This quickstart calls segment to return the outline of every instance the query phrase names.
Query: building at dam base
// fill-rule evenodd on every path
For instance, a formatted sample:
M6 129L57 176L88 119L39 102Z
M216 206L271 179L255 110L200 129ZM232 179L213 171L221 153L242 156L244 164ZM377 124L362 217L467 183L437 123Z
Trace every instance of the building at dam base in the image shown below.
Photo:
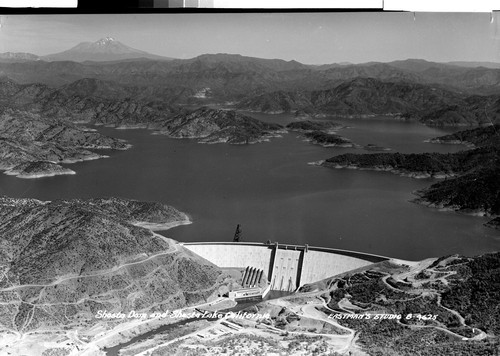
M267 277L272 290L293 291L303 285L319 281L326 278L390 259L386 257L357 252L326 248L283 244L271 244L239 242L201 242L197 243L183 243L184 247L222 268L244 268L249 267L264 273Z

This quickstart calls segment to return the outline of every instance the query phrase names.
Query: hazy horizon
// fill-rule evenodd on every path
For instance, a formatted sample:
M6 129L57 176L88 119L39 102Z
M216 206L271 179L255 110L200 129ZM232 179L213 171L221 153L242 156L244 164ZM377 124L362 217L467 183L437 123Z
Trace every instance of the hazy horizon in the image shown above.
M500 45L499 14L494 14L492 19L488 13L416 13L362 13L248 13L226 14L127 14L105 15L9 15L0 17L0 52L27 52L42 56L67 50L82 42L93 42L105 37L112 37L127 46L161 56L185 59L208 53L227 53L253 57L292 60L307 64L386 62L409 59L421 59L437 62L468 61L483 62L500 62Z

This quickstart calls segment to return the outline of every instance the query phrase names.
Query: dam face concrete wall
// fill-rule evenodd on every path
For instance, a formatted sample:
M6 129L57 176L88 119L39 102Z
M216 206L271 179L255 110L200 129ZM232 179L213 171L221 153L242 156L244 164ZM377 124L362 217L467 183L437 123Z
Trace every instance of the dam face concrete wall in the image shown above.
M260 245L252 245L237 243L220 244L200 243L185 243L184 247L188 249L209 261L220 267L231 267L244 268L248 266L263 270L266 276L270 276L270 263L273 251L272 247Z
M271 280L271 290L282 290L291 291L296 289L299 287L300 269L299 271L300 265L301 251L295 250L276 249L275 253L273 266Z
M306 284L318 281L329 277L372 264L372 262L359 258L320 251L309 251L304 254L304 258L302 272L300 280L302 284Z
M314 282L355 269L386 260L388 257L367 254L358 252L306 246L253 243L229 242L219 242L207 243L183 243L184 247L188 249L220 267L235 267L239 268L252 267L264 271L273 290L293 291L302 285Z

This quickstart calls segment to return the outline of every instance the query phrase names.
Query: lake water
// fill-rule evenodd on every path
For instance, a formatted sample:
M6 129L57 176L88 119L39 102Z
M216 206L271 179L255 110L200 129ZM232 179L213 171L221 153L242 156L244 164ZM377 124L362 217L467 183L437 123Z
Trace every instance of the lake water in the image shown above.
M442 212L411 203L412 191L429 186L434 181L429 179L419 180L382 172L331 169L308 165L308 162L316 161L347 152L368 153L361 149L326 148L307 143L297 134L292 132L267 142L253 145L197 144L195 140L181 140L152 135L148 130L117 130L103 127L100 132L113 136L127 139L134 147L128 151L106 152L111 158L68 165L77 175L25 180L0 174L0 193L13 197L30 197L46 200L103 196L115 196L150 201L162 201L188 213L194 224L174 228L162 234L180 241L231 241L237 224L241 224L243 241L272 241L347 249L413 260L456 253L471 255L500 250L500 232L482 226L488 219L449 212ZM450 152L461 150L464 146L423 143L423 140L448 133L443 130L417 124L385 119L346 120L336 120L350 126L338 133L361 145L370 143L391 148L402 153L433 151ZM259 119L285 124L295 119L286 115L250 114Z

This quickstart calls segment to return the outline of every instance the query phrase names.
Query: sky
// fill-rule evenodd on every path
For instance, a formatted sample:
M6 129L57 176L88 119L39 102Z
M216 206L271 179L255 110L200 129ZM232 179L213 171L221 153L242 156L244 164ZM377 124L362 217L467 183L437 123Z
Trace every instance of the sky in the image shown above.
M401 12L387 13L363 12L339 13L306 13L295 13L137 14L93 15L0 15L0 52L26 52L43 55L64 51L82 42L93 42L109 36L131 47L163 56L178 58L190 58L207 53L230 53L263 58L277 58L309 64L324 64L345 62L360 63L375 61L386 62L399 59L416 58L439 62L460 61L481 61L500 62L500 13L405 13Z

